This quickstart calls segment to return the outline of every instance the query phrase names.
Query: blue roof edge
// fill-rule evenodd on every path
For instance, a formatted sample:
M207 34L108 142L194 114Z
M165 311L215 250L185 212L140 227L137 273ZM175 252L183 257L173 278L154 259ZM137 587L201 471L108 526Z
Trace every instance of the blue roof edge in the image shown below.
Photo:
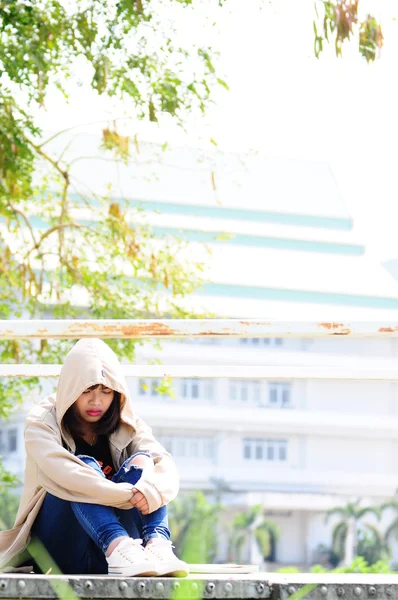
M241 209L229 207L189 204L185 204L139 199L126 199L114 197L113 201L122 203L126 206L132 206L146 210L162 212L168 214L176 214L199 217L231 219L235 220L248 221L322 228L328 229L343 230L347 231L353 229L353 220L349 217L338 217L293 213L286 213L267 211L248 209ZM77 201L78 195L73 195L72 198ZM88 201L93 204L98 204L95 200Z

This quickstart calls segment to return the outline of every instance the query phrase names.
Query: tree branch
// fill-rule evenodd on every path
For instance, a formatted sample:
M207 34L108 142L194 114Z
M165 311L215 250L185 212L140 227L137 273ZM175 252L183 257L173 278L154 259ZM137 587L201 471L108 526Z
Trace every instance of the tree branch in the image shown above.
M69 182L69 174L67 170L62 169L58 162L45 152L41 149L40 145L35 144L32 140L25 135L24 138L39 155L47 161L61 174L65 181Z
M64 229L69 227L74 228L78 228L78 229L90 227L88 225L84 225L76 223L61 223L54 226L42 234L42 235L38 241L29 251L25 257L25 261L34 250L38 250L44 240L48 237L53 233Z
M125 116L126 117L118 117L110 119L104 119L92 122L75 125L67 128L58 132L40 144L38 148L41 148L55 139L59 136L70 131L77 129L81 127L85 127L93 125L98 125L98 124L114 122L122 120L133 120L133 117L129 117Z
M37 243L33 228L28 218L23 212L18 209L15 208L10 201L9 205L12 211L16 214L20 215L24 221L27 226L29 230L34 243L35 244Z

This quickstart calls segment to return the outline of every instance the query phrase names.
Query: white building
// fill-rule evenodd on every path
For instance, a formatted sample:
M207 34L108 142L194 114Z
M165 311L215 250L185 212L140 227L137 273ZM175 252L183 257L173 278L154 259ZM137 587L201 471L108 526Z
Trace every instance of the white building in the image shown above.
M240 508L260 503L281 528L282 534L275 547L275 560L282 564L311 564L318 544L330 546L332 525L324 523L325 510L361 496L369 503L379 503L398 488L398 384L386 382L292 380L284 381L209 379L174 380L175 399L157 395L156 382L130 379L134 407L173 454L180 469L182 489L216 493L215 481L223 485L222 501ZM138 199L148 211L148 219L159 232L180 235L192 241L195 252L205 240L212 253L209 265L209 282L188 304L207 308L220 317L287 319L291 321L372 320L395 322L398 316L398 284L382 267L368 259L364 244L356 239L355 230L327 165L253 158L242 163L238 156L224 155L199 163L191 152L165 154L155 182L147 183L141 149L140 177L132 182L127 167L119 166L119 179L124 187L124 195ZM211 339L164 342L162 352L149 343L138 350L137 364L145 364L158 357L166 364L207 365L294 365L395 367L398 353L398 339L363 340L339 337L306 339ZM2 426L0 442L7 467L20 474L23 467L22 413ZM114 176L110 162L99 173L85 163L86 174L97 192Z

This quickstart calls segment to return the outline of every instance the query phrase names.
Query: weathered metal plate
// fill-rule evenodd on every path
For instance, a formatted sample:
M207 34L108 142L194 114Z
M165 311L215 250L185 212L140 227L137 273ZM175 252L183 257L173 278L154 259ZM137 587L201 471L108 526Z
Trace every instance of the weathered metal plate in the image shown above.
M272 591L271 596L273 600L300 600L304 598L311 600L398 600L398 575L370 574L311 574L289 575L267 574L269 585Z
M252 575L241 576L231 575L219 575L215 576L193 575L184 579L162 578L131 578L100 576L56 576L0 574L0 598L38 599L43 598L50 599L61 598L65 600L76 600L76 598L111 599L115 598L148 599L192 600L202 598L210 600L227 599L263 599L270 598L271 592L263 573Z
M192 575L184 579L160 578L132 578L97 576L73 576L0 574L0 598L15 599L50 599L77 600L77 598L98 599L126 598L140 600L192 600L196 599L215 600L237 599L250 600L270 599L275 600L301 600L306 597L310 600L398 600L398 575L363 575L327 574L323 575L305 574L288 576L269 573L256 573L248 575Z

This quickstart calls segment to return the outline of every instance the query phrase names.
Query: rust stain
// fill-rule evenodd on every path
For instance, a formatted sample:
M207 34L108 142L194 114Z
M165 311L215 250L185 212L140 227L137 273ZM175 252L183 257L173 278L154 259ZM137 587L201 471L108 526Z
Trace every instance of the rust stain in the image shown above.
M324 322L323 323L319 323L318 322L317 327L321 328L326 329L331 332L331 335L348 335L352 334L350 329L346 327L344 328L344 323ZM336 329L340 329L340 331L335 331Z
M318 323L317 326L321 328L324 328L329 330L338 328L343 327L344 327L344 324L340 323L335 323L326 322L322 323Z
M252 325L264 327L262 326L270 326L274 325L274 323L268 322L246 321L240 321L240 324L246 326L252 326Z
M123 325L121 326L112 324L108 325L87 322L77 325L73 325L68 328L68 331L73 334L77 334L84 329L89 329L94 332L96 331L105 332L107 336L113 334L117 337L124 337L128 338L141 337L163 337L176 335L173 329L161 323L140 324L134 325Z
M351 330L349 329L344 329L342 330L337 332L333 332L332 335L337 336L341 335L342 336L349 335L351 334Z
M171 327L160 323L153 323L153 324L133 326L126 326L122 327L122 331L124 336L129 336L133 337L138 334L148 336L172 336L177 334Z
M204 332L198 332L197 336L199 337L206 336L210 336L214 337L221 336L225 336L225 333L210 331L206 331ZM223 331L227 332L230 330L226 329Z
M393 333L398 330L398 327L392 328L394 327L381 327L383 328L379 328L378 332L383 333Z

